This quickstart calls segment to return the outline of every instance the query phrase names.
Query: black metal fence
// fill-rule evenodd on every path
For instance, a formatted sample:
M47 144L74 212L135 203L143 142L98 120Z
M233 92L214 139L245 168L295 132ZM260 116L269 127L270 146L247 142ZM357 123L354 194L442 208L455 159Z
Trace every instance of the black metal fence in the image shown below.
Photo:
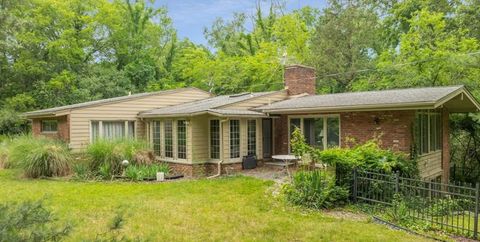
M478 239L478 220L479 210L480 188L478 182L475 187L464 184L446 184L402 177L397 174L392 175L373 172L359 171L353 171L353 179L352 194L354 201L374 205L372 207L384 209L384 214L394 217L397 220L407 219L416 223L422 224L431 228L441 230L448 233L470 237Z

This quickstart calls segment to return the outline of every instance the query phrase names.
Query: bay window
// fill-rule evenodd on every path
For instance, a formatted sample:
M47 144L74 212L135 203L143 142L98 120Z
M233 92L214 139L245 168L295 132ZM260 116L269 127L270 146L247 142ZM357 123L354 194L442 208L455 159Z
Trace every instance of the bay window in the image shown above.
M338 116L330 116L328 115L324 116L321 115L317 116L295 117L289 118L289 125L290 141L295 128L299 128L302 132L304 136L306 143L318 149L323 150L328 148L332 148L340 146L340 122Z

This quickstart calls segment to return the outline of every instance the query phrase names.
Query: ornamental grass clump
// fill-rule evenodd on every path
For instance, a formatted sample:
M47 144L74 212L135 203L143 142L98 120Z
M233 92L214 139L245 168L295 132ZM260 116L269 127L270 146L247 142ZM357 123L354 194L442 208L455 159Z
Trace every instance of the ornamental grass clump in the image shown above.
M136 158L138 153L144 153L148 148L148 144L142 141L132 139L110 140L104 140L100 139L91 144L87 147L86 154L90 169L94 172L98 172L101 177L106 178L121 174L122 170L121 161L126 160L132 164L136 164Z
M14 138L8 146L9 153L8 162L9 166L23 169L25 176L31 178L45 177L64 176L69 174L71 170L71 166L73 158L66 144L55 140L43 137L34 137L27 135Z
M5 142L0 142L0 169L8 168L9 166L8 162L9 158L9 151L6 140Z
M331 208L335 206L342 205L345 203L348 197L348 189L335 185L335 178L327 173L327 172L319 170L315 170L313 171L300 171L294 174L291 184L286 184L283 189L285 195L288 202L292 203L292 204L314 209L320 209Z

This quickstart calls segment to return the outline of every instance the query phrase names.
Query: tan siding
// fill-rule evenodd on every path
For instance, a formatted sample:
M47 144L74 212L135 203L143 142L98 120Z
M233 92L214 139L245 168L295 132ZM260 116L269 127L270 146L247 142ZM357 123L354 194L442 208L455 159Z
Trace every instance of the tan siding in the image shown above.
M275 92L271 94L252 99L247 100L245 101L232 104L221 107L223 109L238 109L245 110L270 104L279 101L284 100L288 98L287 92L286 90L282 90L282 91Z
M137 114L142 111L169 106L192 101L208 98L208 94L199 90L190 89L180 92L176 92L159 95L148 96L142 98L115 103L111 103L98 106L79 109L71 111L71 138L70 147L75 150L82 150L90 141L90 120L136 120L136 129L138 137L142 138L145 136L144 131L145 125L137 119Z
M213 116L205 115L200 115L202 116L195 117L191 119L192 127L192 155L194 163L201 163L206 162L209 158L209 119Z
M422 156L418 158L418 168L420 173L420 177L430 179L432 179L440 175L442 175L442 153L441 151L437 151L429 154L423 155Z

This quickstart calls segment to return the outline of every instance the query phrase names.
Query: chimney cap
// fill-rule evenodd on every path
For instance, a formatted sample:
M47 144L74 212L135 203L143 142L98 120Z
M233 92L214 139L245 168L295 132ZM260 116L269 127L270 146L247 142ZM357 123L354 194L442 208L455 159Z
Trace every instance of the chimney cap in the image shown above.
M285 66L286 69L295 68L299 68L297 67L304 68L315 70L315 68L313 67L300 64L292 64Z

